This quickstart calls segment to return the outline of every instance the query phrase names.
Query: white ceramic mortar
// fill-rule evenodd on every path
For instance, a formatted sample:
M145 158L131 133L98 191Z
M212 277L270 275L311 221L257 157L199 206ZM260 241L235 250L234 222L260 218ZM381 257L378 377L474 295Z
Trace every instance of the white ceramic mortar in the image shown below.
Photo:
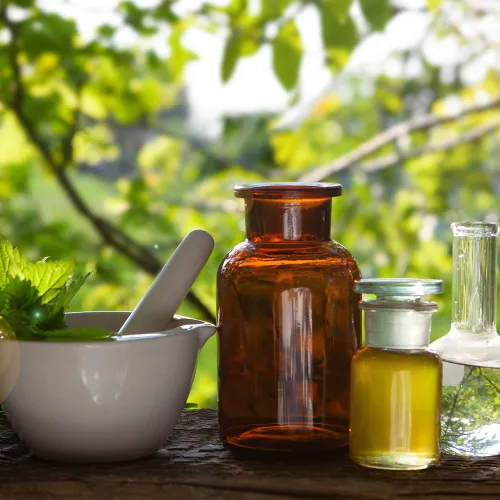
M2 406L13 428L37 456L44 459L65 462L103 462L132 460L155 453L164 443L181 414L189 393L199 350L215 331L214 325L188 318L176 316L163 331L156 334L127 335L112 341L0 341L0 358L8 361L0 371L0 395L6 396ZM130 312L86 312L66 314L66 321L69 327L82 326L94 326L118 332L129 316Z

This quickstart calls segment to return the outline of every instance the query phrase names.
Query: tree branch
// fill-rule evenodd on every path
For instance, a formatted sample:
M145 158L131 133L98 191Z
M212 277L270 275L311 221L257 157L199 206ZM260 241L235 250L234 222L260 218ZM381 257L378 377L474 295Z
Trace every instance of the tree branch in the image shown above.
M407 152L392 153L370 161L361 164L361 169L365 172L372 173L394 166L406 160L432 153L447 151L464 144L477 141L499 130L500 128L500 120L491 124L473 129L455 138L434 144L430 144L415 148Z
M11 108L28 137L37 148L50 169L53 173L64 192L78 212L90 222L103 241L138 265L141 269L155 276L162 269L162 264L149 249L139 244L125 233L108 221L95 214L80 195L72 183L64 166L73 161L73 140L77 129L80 112L78 104L74 114L74 121L63 141L63 159L61 163L57 162L47 145L38 134L35 128L25 114L24 109L24 90L19 63L16 43L17 39L17 26L7 18L5 6L0 11L0 18L5 24L11 36L10 51L11 66L14 86L12 102L6 104ZM215 317L210 310L191 290L186 297L211 323L216 321Z
M500 108L500 99L496 99L488 103L469 107L464 109L458 113L441 116L437 116L433 114L428 114L396 125L384 131L363 143L351 152L331 162L313 169L299 178L299 182L319 182L332 175L346 170L360 163L363 159L397 139L419 130L427 130L434 127L454 121L458 121L459 119L471 114L480 113L495 109Z

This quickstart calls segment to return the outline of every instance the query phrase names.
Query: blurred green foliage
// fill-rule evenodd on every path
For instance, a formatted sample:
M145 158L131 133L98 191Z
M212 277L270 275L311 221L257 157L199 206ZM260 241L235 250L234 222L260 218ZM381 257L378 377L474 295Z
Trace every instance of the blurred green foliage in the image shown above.
M346 195L333 201L333 237L351 250L359 262L364 276L444 278L446 292L436 299L441 307L434 320L433 338L446 334L451 310L451 236L448 225L455 220L496 220L500 176L497 163L499 115L499 73L490 68L474 87L463 82L457 69L450 80L420 52L399 50L392 56L403 64L417 56L423 69L416 77L347 77L342 70L357 46L374 31L380 31L405 9L388 0L265 0L257 11L245 0L229 0L225 6L204 3L196 10L180 16L177 1L157 2L155 7L142 8L140 2L121 1L116 14L143 41L167 27L169 56L161 56L140 42L134 48L121 48L113 42L116 26L101 24L92 40L83 41L74 21L41 7L35 0L0 0L0 231L31 258L74 256L83 271L96 270L85 292L74 305L75 309L132 309L148 287L155 272L189 230L200 227L212 232L218 244L180 313L201 317L215 314L215 274L225 252L244 238L242 206L232 198L233 185L240 182L309 179L342 182ZM286 126L278 115L226 119L221 137L209 144L191 136L174 112L183 106L184 71L197 56L183 44L184 34L193 27L226 37L220 72L223 83L230 80L239 63L266 46L272 51L272 70L290 97L290 110L300 96L300 71L305 49L296 20L305 8L315 8L320 21L324 61L338 85L322 95L301 122ZM429 0L430 31L437 37L456 36L462 47L476 47L478 41L453 24L450 7L465 15L470 3ZM212 338L202 351L190 400L202 406L216 405L216 346ZM482 51L469 50L468 62L491 49L484 41ZM398 123L410 124L387 138L383 133ZM480 23L482 14L474 12L469 21ZM148 140L137 139L148 130ZM130 132L121 142L120 133ZM476 112L462 112L471 106Z

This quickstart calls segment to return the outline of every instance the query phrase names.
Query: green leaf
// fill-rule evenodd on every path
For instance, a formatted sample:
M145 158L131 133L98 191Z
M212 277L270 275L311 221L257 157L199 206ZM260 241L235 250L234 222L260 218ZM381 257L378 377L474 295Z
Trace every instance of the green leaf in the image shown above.
M135 2L126 0L128 1L123 1L118 5L118 10L124 13L124 22L133 28L140 33L144 34L148 34L148 28L144 24L144 19L148 10L142 9L137 6Z
M389 0L360 0L361 6L364 14L374 30L382 30L387 22L391 16L391 9Z
M350 50L343 48L329 48L326 52L326 62L328 67L334 72L340 71L347 62L349 58L350 54Z
M29 340L33 338L34 333L34 329L26 319L25 315L18 313L5 315L3 318L11 328L11 330L15 335L18 340Z
M231 18L236 18L245 13L248 9L248 0L232 0L230 4L227 9L227 11Z
M40 319L36 323L36 327L41 330L46 331L54 330L58 330L66 328L65 317L65 313L64 309L60 308L59 310L52 308L48 305L44 305L43 307L49 313L40 315ZM37 313L41 309L36 309L30 314Z
M174 24L179 22L179 18L172 9L172 6L170 2L162 2L153 10L152 15L154 19L167 21L173 25Z
M237 36L231 36L228 40L225 46L224 50L222 63L221 70L221 78L223 83L226 83L231 77L235 69L238 59L240 55L240 38Z
M282 27L273 42L273 70L283 86L287 90L292 90L297 85L299 74L301 61L303 50L299 32L294 22L289 22Z
M14 339L16 336L10 324L7 320L7 319L2 316L0 316L0 338L3 339Z
M104 339L108 338L112 336L112 332L102 329L90 327L75 327L77 328L54 330L46 331L40 330L36 330L36 335L43 336L49 338L64 338L76 340L77 339L87 340L94 339Z
M62 309L66 310L70 305L73 299L92 273L90 272L85 275L86 276L81 276L69 282L66 287L61 290L51 305L54 311L58 311Z
M74 270L74 261L66 260L68 261L41 261L33 264L28 263L23 272L25 278L31 281L32 285L37 289L43 303L49 302L57 296L59 292L70 278Z
M73 46L73 41L77 35L76 23L72 20L66 19L56 14L38 11L36 15L28 18L20 22L18 26L19 32L19 37L22 42L23 49L32 57L37 57L43 53L50 52L66 54L72 50Z
M64 299L62 306L65 309L69 308L74 298L79 291L86 282L92 273L91 271L84 276L80 276L69 283Z
M291 4L293 0L265 0L261 2L262 13L262 17L267 20L273 20L278 18L282 16L287 7Z
M427 5L428 9L432 12L436 12L440 7L442 3L442 0L427 0Z
M30 282L18 276L9 276L2 291L8 301L6 306L9 311L28 311L31 307L40 302L40 296L37 288Z
M117 29L115 26L105 24L98 27L97 32L100 36L106 39L109 39L113 37Z
M197 59L197 55L182 44L181 39L184 34L186 29L191 24L187 23L181 22L172 27L172 31L169 38L169 42L171 53L169 60L169 66L176 80L180 80L182 76L186 64L191 61Z
M51 261L44 259L35 263L30 263L26 261L17 248L13 248L9 241L0 238L0 286L2 290L0 297L0 314L11 325L19 339L30 339L34 336L62 336L65 329L64 315L66 309L88 278L90 274L71 280L71 276L74 270L74 262L70 260L58 261ZM101 331L78 332L68 331L68 337L79 336L89 338L106 338L110 333L105 334Z
M35 2L35 0L10 0L11 3L19 7L25 8L29 8L34 6Z
M8 276L14 276L18 275L23 276L23 271L26 265L26 261L20 254L18 248L14 249L9 241L3 238L0 238L0 288L6 284Z
M9 274L13 276L24 276L24 272L27 265L27 261L20 253L19 248L13 248L11 254L10 265L9 270Z
M336 15L334 11L328 7L328 3L322 4L321 15L322 34L323 42L326 48L342 48L351 49L356 45L358 38L357 30L351 18L347 16L343 18Z
M329 16L334 17L343 21L348 17L349 11L353 0L321 0L318 2L321 13L322 14L326 12Z
M7 278L9 274L10 263L12 254L12 245L6 239L1 239L0 242L0 283L3 287L5 285Z
M259 38L259 34L256 30L254 33L250 32L246 33L240 40L240 49L239 53L240 57L248 57L254 55L258 50L260 46L257 41Z
M0 294L0 312L4 312L8 310L8 298L6 294L2 291Z

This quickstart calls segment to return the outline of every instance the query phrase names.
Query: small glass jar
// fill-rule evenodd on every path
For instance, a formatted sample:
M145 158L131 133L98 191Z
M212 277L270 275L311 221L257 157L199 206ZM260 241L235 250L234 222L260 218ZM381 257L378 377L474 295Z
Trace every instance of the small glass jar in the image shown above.
M422 296L442 292L442 280L394 279L367 279L358 281L355 288L356 292L377 295L376 300L362 301L361 308L364 312L366 346L354 355L351 370L351 399L350 454L352 460L363 466L381 469L418 470L438 462L439 456L440 413L442 368L439 356L427 349L429 344L432 313L437 310L437 303L420 300Z
M218 271L219 429L224 445L233 450L276 452L315 452L347 446L349 431L349 400L351 359L361 340L359 297L354 291L354 282L360 278L359 268L349 251L331 239L331 199L341 194L342 187L337 184L271 183L235 187L235 195L245 200L247 239L227 253Z

